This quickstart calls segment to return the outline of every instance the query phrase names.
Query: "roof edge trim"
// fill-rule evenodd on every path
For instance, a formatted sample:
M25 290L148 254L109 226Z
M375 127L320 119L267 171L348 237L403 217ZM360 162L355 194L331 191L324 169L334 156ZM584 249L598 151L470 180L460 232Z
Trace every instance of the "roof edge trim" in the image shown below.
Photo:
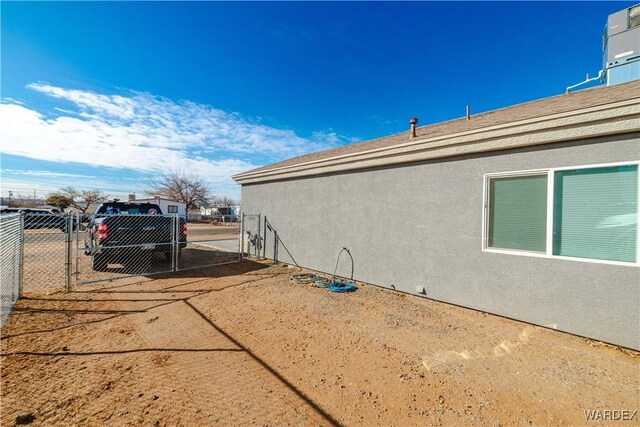
M636 131L640 131L640 97L622 101L502 124L431 138L421 138L405 143L352 153L275 168L237 174L232 177L238 184L246 184L316 175L334 172L397 164L444 157L536 145Z

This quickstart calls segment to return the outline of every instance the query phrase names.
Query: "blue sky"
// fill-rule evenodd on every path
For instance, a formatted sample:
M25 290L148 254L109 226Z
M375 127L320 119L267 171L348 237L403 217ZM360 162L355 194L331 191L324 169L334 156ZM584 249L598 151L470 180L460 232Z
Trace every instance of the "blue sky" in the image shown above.
M300 154L407 130L409 117L419 117L419 126L464 116L466 104L476 113L562 93L567 86L582 81L587 72L595 76L601 67L601 33L608 14L635 4L631 2L420 2L398 3L368 2L341 3L327 2L189 2L98 2L1 2L1 77L0 134L2 138L2 193L42 194L70 184L82 189L100 189L117 198L130 192L144 194L145 180L161 171L176 170L198 173L208 181L214 195L240 197L230 175Z

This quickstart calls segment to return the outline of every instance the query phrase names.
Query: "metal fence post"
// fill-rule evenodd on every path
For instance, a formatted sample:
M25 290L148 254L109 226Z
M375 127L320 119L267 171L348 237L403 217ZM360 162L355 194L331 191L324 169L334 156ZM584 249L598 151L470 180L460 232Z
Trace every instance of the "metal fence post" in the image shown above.
M21 212L20 229L20 254L19 281L18 298L22 298L24 283L24 248L25 244L24 229L24 225L25 214Z
M65 292L69 292L70 288L71 272L71 262L72 250L71 246L73 229L73 218L72 214L66 214L65 217L66 224L65 249Z
M240 240L239 244L240 250L240 260L242 263L244 256L244 228L245 214L246 213L242 212L240 226L240 237L239 235Z
M266 255L267 235L267 218L265 214L264 219L264 229L263 233L264 237L262 243L263 256L261 257L264 259L266 259Z
M256 244L254 248L255 250L255 255L259 260L260 254L260 249L261 229L261 223L262 215L258 213L258 218L257 225L258 227L256 235Z
M172 242L172 266L171 268L173 272L178 271L179 267L179 252L180 236L180 232L179 228L180 226L180 217L177 213L172 219L173 223Z
M277 230L274 229L274 260L277 264L278 260L278 235Z
M82 218L80 213L76 211L75 216L75 226L76 224L75 231L75 255L74 260L75 264L74 279L74 284L77 285L79 274L79 236L80 228L82 224Z

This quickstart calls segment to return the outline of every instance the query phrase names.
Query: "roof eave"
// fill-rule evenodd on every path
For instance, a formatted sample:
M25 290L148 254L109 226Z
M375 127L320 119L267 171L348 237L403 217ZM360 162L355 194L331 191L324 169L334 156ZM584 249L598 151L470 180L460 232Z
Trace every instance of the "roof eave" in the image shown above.
M623 133L640 131L640 97L622 101L498 125L432 138L419 138L410 142L379 148L253 172L249 171L231 176L236 182L243 185L269 181L302 177L367 168L400 164L458 155L500 150Z

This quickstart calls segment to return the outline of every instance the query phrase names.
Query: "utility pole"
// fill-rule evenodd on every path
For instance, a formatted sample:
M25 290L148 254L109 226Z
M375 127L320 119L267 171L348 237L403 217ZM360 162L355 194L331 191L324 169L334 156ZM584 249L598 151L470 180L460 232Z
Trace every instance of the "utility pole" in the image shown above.
M36 205L36 189L32 190L34 191L33 196L33 204L35 208Z
M13 192L11 191L9 191L8 194L9 195L8 200L9 198L8 203L8 207L11 207L11 199L13 195Z

